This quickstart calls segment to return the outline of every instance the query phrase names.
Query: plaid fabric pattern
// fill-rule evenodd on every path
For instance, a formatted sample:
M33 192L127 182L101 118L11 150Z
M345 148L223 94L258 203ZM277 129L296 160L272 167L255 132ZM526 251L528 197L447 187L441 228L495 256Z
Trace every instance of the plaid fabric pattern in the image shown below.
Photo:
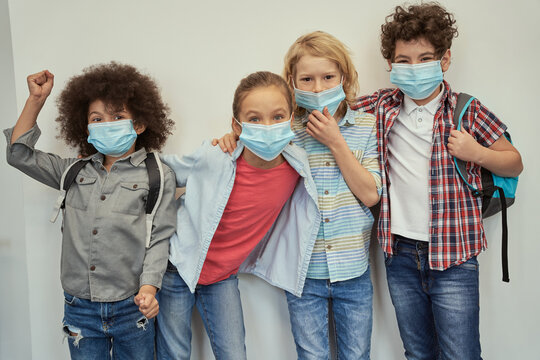
M474 197L469 189L460 178L455 168L452 157L448 152L447 145L450 132L454 127L453 121L454 111L457 101L457 94L452 91L448 83L444 81L444 92L434 120L429 179L430 210L430 225L429 260L431 270L444 270L454 265L461 264L487 248L481 213L482 206L480 197ZM394 241L391 231L390 212L391 208L388 193L388 174L390 170L388 164L388 136L402 105L404 94L398 89L381 89L373 94L358 98L357 103L352 108L375 114L377 118L378 148L383 171L381 175L382 180L381 209L378 227L378 239L385 253L393 255ZM474 100L464 115L470 125L468 131L481 146L490 147L506 130L506 126L492 113L477 100ZM481 189L480 166L473 163L467 163L468 182Z
M319 142L306 133L305 117L292 123L295 134L294 142L306 150L313 178L317 187L319 208L322 220L313 250L307 274L307 278L318 279L330 279L331 282L347 280L360 276L367 270L369 258L369 242L373 218L368 207L358 201L349 189L329 148ZM357 160L373 175L378 191L381 187L376 135L376 120L374 115L349 109L339 124L340 131Z

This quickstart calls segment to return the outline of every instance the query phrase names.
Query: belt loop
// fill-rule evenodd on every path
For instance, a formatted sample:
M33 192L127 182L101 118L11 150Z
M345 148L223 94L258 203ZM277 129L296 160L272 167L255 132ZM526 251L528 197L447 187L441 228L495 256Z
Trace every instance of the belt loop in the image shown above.
M394 256L397 256L398 254L398 244L400 240L397 238L400 236L392 234L390 235L394 237L394 240L392 246L392 252Z

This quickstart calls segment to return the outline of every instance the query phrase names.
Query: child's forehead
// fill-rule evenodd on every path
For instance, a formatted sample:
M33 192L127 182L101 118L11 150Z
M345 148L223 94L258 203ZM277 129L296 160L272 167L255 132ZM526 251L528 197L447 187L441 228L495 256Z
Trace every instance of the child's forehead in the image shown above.
M395 56L403 52L435 52L435 48L431 42L424 37L420 37L408 40L400 39L396 40L395 47Z
M271 86L258 87L248 92L243 100L241 104L241 112L258 111L272 111L283 108L285 110L289 108L289 104L286 97L285 90L274 85L269 85Z
M295 67L297 72L314 71L319 70L323 71L328 71L339 70L339 65L333 60L323 56L312 55L310 54L305 54L299 58L297 62Z
M88 113L94 112L98 112L111 114L123 111L128 111L126 104L122 102L117 103L109 100L95 99L89 103L88 109Z

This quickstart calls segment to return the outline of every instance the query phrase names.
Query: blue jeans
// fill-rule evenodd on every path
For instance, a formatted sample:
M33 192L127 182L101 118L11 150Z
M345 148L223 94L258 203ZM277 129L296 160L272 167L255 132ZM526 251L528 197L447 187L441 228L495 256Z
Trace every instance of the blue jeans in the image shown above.
M98 360L109 359L121 360L142 359L154 360L154 319L149 320L145 318L134 303L132 296L124 300L113 302L93 302L89 300L78 298L65 293L63 328L68 340L71 358L78 360L85 360L94 359Z
M157 359L174 359L189 360L191 352L191 325L192 311L195 304L197 307L210 340L215 358L219 360L234 359L246 359L245 333L240 295L237 276L233 275L225 280L209 285L198 285L193 295L174 267L170 262L163 279L162 288L158 294L158 299L160 306L160 311L157 317L156 335Z
M465 262L442 271L430 270L428 258L428 243L396 236L395 255L386 257L386 271L389 290L395 310L401 337L404 345L406 358L410 360L439 359L479 360L481 351L479 336L479 266L475 256Z
M335 342L337 346L336 353L338 359L369 359L372 325L372 303L373 291L369 268L362 276L348 280L331 283L329 280L306 279L302 296L298 297L286 292L292 331L296 346L298 359L330 359L329 342L329 303L333 315L336 338Z

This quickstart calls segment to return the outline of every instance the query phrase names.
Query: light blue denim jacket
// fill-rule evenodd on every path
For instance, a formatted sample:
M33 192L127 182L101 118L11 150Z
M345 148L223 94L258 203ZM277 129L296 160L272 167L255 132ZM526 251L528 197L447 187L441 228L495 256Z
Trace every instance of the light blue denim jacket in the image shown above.
M244 146L240 140L236 149L232 154L223 153L219 146L213 146L206 140L201 147L192 154L180 158L175 155L165 155L161 158L176 174L177 187L186 187L186 192L179 200L179 206L177 214L177 230L170 240L170 262L175 265L179 273L192 292L195 290L210 243L220 221L234 184L236 169L236 160L242 153ZM318 208L316 187L311 175L307 155L304 150L295 145L288 144L282 152L286 160L298 173L301 177L292 195L285 204L272 227L241 265L239 271L256 275L273 285L281 288L297 296L301 295L312 251L320 224L320 213Z

